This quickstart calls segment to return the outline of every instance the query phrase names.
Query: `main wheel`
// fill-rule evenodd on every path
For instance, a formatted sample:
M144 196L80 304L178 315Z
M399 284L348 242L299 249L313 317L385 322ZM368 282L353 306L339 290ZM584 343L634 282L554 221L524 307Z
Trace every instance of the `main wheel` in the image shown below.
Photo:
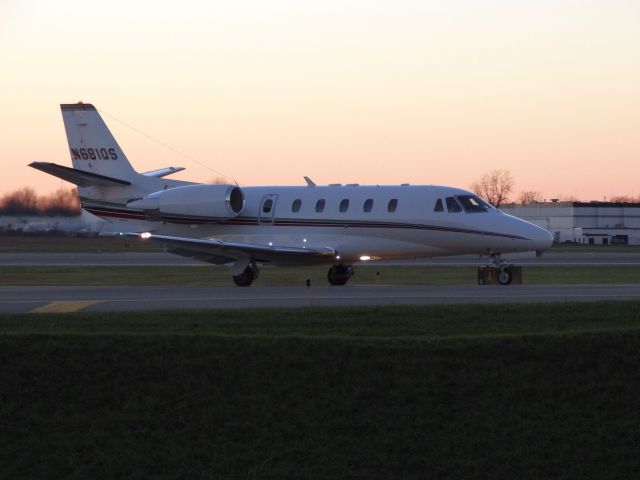
M511 283L512 279L512 272L510 267L505 267L501 268L498 274L498 283L502 285L507 285Z
M241 274L236 276L233 276L233 280L236 285L241 287L245 287L250 286L253 282L258 276L258 270L256 264L249 264Z
M334 265L329 269L327 277L329 284L335 286L341 286L346 284L349 279L353 274L353 267L350 265Z

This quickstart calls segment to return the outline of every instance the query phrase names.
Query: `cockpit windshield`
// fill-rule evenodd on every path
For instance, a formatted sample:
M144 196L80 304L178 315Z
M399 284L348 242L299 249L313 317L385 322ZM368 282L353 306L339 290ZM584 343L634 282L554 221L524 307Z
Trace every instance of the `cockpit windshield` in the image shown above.
M469 213L487 212L492 207L479 197L472 195L461 195L456 197L466 212Z
M462 212L462 209L459 204L454 197L446 197L445 200L447 208L448 213L457 213Z

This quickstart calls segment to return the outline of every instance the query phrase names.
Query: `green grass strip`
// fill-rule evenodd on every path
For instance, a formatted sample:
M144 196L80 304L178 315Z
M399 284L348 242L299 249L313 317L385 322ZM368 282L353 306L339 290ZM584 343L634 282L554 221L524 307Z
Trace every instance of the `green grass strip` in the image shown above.
M346 338L229 337L189 335L63 335L0 335L0 478L132 478L139 479L208 478L325 479L372 478L527 479L554 478L606 479L634 478L640 469L638 399L640 395L640 334L637 330L593 334L451 339L439 342L407 340L365 342Z
M640 328L640 302L635 301L611 302L539 304L471 305L385 306L330 308L317 307L297 309L288 308L229 310L137 312L115 313L25 314L0 316L0 335L180 335L243 336L261 338L284 337L317 337L373 339L428 339L462 337L523 335L534 334L541 335L609 331Z
M202 264L191 266L79 266L20 266L5 268L0 279L0 285L120 285L124 283L129 285L188 286L232 286L231 272L226 266L219 267ZM475 284L477 280L477 267L442 267L409 265L405 266L357 266L355 275L349 283L359 285L436 285ZM522 269L525 284L623 284L640 283L640 266L604 266L600 267L578 266L527 266ZM308 278L314 286L328 285L326 277L328 267L309 267L287 268L263 267L255 286L303 286Z

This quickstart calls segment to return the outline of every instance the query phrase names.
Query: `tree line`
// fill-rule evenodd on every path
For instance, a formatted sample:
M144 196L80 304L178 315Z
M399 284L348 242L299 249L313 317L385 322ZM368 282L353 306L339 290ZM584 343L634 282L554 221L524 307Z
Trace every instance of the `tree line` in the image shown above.
M48 195L38 195L32 187L25 187L20 189L6 194L0 198L0 215L23 215L46 216L74 216L80 214L80 206L77 189L69 189L61 188L54 192Z
M470 189L475 193L497 208L499 206L510 202L510 196L514 189L515 181L512 175L508 170L499 169L495 169L490 172L484 174L470 185ZM539 203L545 201L541 192L530 190L520 191L514 202L524 204ZM629 203L640 202L640 195L636 196L628 195L614 195L608 198L604 197L603 201L625 203ZM580 201L577 197L570 195L559 195L557 200L564 201Z

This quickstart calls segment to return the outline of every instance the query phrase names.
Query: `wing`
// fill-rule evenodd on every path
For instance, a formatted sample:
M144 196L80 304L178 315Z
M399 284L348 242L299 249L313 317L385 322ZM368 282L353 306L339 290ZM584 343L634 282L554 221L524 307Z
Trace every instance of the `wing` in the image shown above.
M169 236L146 233L129 233L125 235L138 237L143 241L156 241L166 245L170 253L193 258L210 263L219 264L234 262L239 259L248 259L260 263L271 263L281 265L287 265L321 263L325 263L333 261L338 253L334 249L327 247L319 249L229 242L214 239L208 240Z

